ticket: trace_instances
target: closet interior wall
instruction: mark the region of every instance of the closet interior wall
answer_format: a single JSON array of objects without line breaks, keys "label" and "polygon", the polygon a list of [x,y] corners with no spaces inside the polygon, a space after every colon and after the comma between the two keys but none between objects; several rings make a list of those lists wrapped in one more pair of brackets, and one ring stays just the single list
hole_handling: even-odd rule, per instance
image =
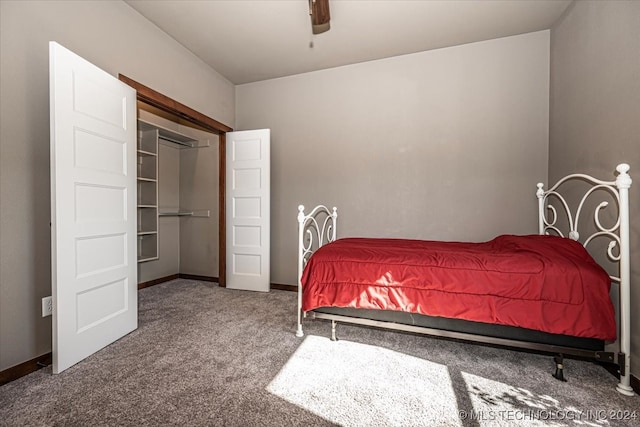
[{"label": "closet interior wall", "polygon": [[[142,283],[160,279],[179,274],[197,275],[212,278],[218,278],[218,244],[219,238],[218,219],[218,136],[214,134],[180,124],[147,111],[139,109],[139,119],[179,133],[197,140],[201,148],[179,148],[175,144],[158,143],[158,211],[160,215],[158,219],[158,259],[138,263],[138,282]],[[194,216],[162,216],[167,212],[193,212]]]}]

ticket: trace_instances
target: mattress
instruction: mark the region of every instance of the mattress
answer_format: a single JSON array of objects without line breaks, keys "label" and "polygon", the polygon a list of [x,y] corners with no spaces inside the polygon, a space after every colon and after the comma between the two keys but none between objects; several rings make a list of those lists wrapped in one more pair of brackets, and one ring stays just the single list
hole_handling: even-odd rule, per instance
[{"label": "mattress", "polygon": [[525,328],[547,333],[612,341],[616,338],[614,310],[609,296],[610,280],[608,275],[591,257],[580,243],[560,237],[535,235],[525,236],[503,235],[487,242],[449,242],[397,239],[345,238],[325,245],[318,249],[308,261],[301,279],[303,290],[303,312],[322,307],[335,307],[406,312],[446,318]]}]

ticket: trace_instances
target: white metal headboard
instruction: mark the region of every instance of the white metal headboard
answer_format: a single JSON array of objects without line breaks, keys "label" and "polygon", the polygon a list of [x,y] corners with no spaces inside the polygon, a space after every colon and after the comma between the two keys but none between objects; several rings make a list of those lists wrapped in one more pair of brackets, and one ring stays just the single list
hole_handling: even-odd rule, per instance
[{"label": "white metal headboard", "polygon": [[336,240],[337,227],[337,208],[334,206],[332,211],[323,205],[316,206],[308,215],[305,215],[303,205],[299,205],[298,208],[298,312],[298,326],[296,335],[300,337],[303,335],[301,320],[302,300],[301,277],[305,266],[309,258],[315,250],[325,244]]},{"label": "white metal headboard", "polygon": [[[602,237],[609,239],[606,253],[609,259],[613,262],[618,263],[618,275],[610,275],[611,279],[619,283],[620,325],[620,351],[625,354],[625,376],[621,375],[620,382],[617,387],[618,391],[627,395],[634,395],[630,383],[630,252],[629,191],[632,181],[629,173],[630,165],[622,163],[616,167],[618,175],[614,181],[603,181],[588,175],[580,174],[572,174],[561,179],[548,190],[544,191],[542,183],[537,184],[537,191],[539,215],[539,234],[555,234],[581,242],[586,248],[595,238]],[[607,201],[600,202],[595,208],[593,214],[595,225],[595,231],[585,239],[581,239],[578,230],[578,225],[586,200],[600,189],[611,195],[618,204],[618,212],[613,225],[607,228],[602,223],[600,216],[601,211],[609,205]],[[574,215],[566,200],[556,189],[569,180],[579,180],[586,181],[590,186],[580,200]],[[551,204],[553,198],[563,207],[569,230],[566,237],[558,227],[558,213],[555,207]]]}]

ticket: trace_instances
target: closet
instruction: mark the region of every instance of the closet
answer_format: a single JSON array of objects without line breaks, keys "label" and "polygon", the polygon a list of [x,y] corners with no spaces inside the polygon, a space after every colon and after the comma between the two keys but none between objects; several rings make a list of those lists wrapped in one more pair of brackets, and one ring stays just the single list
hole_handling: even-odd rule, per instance
[{"label": "closet", "polygon": [[[158,217],[158,259],[138,263],[138,288],[161,282],[179,276],[203,280],[215,280],[222,287],[226,286],[227,269],[226,264],[227,253],[226,184],[226,136],[234,129],[120,73],[118,79],[136,90],[137,108],[141,120],[191,136],[189,132],[198,130],[206,135],[196,135],[194,139],[210,139],[212,148],[203,150],[207,155],[195,155],[191,149],[183,150],[182,158],[178,162],[180,170],[179,190],[189,187],[190,191],[180,193],[180,208],[190,205],[190,198],[199,203],[212,199],[211,205],[218,208],[211,211],[209,221],[187,221],[188,217]],[[176,248],[172,256],[163,255],[164,247],[163,242],[170,237],[164,230],[162,218],[181,218],[180,225],[175,241],[180,241],[178,248],[179,256],[175,256]],[[163,169],[163,144],[158,144],[158,167],[159,175],[158,212],[162,211]],[[169,120],[161,123],[145,118],[146,111]],[[178,266],[157,268],[173,259]],[[206,180],[198,178],[201,173],[205,175]],[[147,237],[151,242],[154,237]],[[188,175],[187,169],[192,171]]]},{"label": "closet", "polygon": [[195,277],[206,280],[217,280],[219,257],[218,215],[219,207],[218,194],[219,182],[218,135],[178,123],[147,110],[139,109],[137,128],[137,218],[138,222],[137,237],[138,283],[156,283],[179,277]]}]

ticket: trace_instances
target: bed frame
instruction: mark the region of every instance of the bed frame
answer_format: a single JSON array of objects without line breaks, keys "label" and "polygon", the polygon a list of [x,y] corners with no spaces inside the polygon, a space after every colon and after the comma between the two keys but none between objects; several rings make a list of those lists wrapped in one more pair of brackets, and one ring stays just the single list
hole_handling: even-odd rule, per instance
[{"label": "bed frame", "polygon": [[[296,336],[304,336],[302,325],[302,317],[331,320],[331,339],[336,341],[336,330],[337,322],[356,324],[410,332],[493,345],[524,349],[555,354],[556,370],[554,377],[563,381],[563,355],[592,358],[597,361],[617,364],[620,380],[616,388],[621,394],[633,396],[634,392],[630,385],[630,306],[629,191],[632,181],[628,173],[630,167],[626,164],[621,164],[616,167],[618,174],[615,181],[605,181],[583,174],[572,174],[561,179],[547,191],[542,183],[537,184],[538,211],[539,215],[538,234],[555,234],[581,242],[585,249],[596,240],[607,239],[606,255],[617,267],[617,274],[610,276],[611,280],[619,284],[619,335],[617,352],[595,350],[586,345],[557,343],[557,335],[555,342],[543,339],[539,342],[528,340],[513,339],[513,335],[489,336],[479,332],[468,333],[465,329],[453,330],[421,326],[393,319],[375,320],[371,315],[372,310],[342,309],[302,311],[302,285],[300,280],[304,267],[314,251],[324,244],[335,241],[337,237],[337,209],[319,205],[306,214],[302,205],[298,206],[298,318]],[[593,195],[605,197],[605,193],[618,204],[617,212],[610,221],[615,223],[610,227],[604,226],[601,219],[602,209],[608,206],[608,202],[603,200],[593,210],[595,232],[584,239],[580,239],[578,224],[584,209],[588,207]],[[557,189],[565,183],[578,180],[589,185],[579,201],[574,215],[571,210],[568,201]],[[413,314],[413,318],[420,317],[430,317]],[[558,211],[564,213],[559,218]],[[569,230],[566,234],[561,230]]]}]

